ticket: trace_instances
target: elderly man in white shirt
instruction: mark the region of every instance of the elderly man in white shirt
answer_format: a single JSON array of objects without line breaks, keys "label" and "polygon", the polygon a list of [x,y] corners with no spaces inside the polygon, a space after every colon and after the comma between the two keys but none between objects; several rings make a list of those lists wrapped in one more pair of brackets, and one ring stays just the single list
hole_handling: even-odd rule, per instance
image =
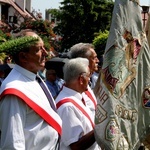
[{"label": "elderly man in white shirt", "polygon": [[77,150],[81,150],[85,149],[92,150],[96,150],[100,149],[96,142],[95,143],[94,128],[94,122],[93,115],[90,109],[86,105],[82,95],[83,92],[87,90],[87,88],[90,78],[89,61],[85,58],[75,58],[77,59],[72,59],[67,62],[64,67],[64,75],[65,85],[64,85],[62,90],[59,94],[57,98],[55,99],[58,112],[62,120],[62,135],[60,147],[61,150],[70,150],[68,149]]},{"label": "elderly man in white shirt", "polygon": [[[77,57],[87,58],[89,61],[90,77],[91,79],[92,74],[98,70],[98,66],[99,60],[97,57],[97,55],[94,49],[94,45],[93,45],[89,43],[78,43],[76,44],[71,47],[69,52],[68,55],[71,58],[79,58]],[[90,109],[93,114],[93,118],[95,118],[95,113],[97,105],[97,100],[94,93],[93,92],[93,91],[89,85],[88,86],[87,91],[83,92],[83,96],[85,100],[86,105],[90,108]]]},{"label": "elderly man in white shirt", "polygon": [[[31,150],[50,150],[59,149],[59,141],[61,133],[61,128],[62,122],[59,116],[56,112],[55,103],[50,93],[45,94],[48,90],[45,84],[42,80],[37,74],[40,69],[44,67],[47,54],[46,50],[44,48],[44,44],[40,37],[34,32],[29,30],[25,30],[20,33],[21,38],[15,39],[20,41],[18,43],[16,40],[17,45],[9,51],[12,55],[16,65],[3,82],[0,91],[1,96],[0,103],[0,128],[1,134],[0,145],[0,149]],[[29,38],[22,41],[27,41],[25,45],[22,45],[20,39],[25,36]],[[29,44],[29,39],[32,40],[32,38],[37,40],[35,43]],[[42,90],[41,84],[45,86],[45,90]],[[40,84],[37,82],[36,78],[40,79]],[[28,37],[32,37],[31,39]]]}]

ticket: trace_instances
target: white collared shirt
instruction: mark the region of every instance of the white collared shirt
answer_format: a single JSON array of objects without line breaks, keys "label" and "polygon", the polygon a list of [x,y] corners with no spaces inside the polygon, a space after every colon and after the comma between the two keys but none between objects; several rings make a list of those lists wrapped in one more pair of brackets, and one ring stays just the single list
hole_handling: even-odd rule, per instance
[{"label": "white collared shirt", "polygon": [[[94,104],[92,100],[87,96],[89,95],[86,95],[83,91],[82,95],[85,101],[87,107],[91,110],[92,114],[92,119],[94,122],[95,118],[95,113],[96,109]],[[88,90],[92,96],[95,101],[95,102],[97,106],[97,101],[95,96],[92,90],[88,84]]]},{"label": "white collared shirt", "polygon": [[[39,115],[20,99],[17,97],[12,95],[8,95],[3,98],[0,102],[0,129],[2,132],[2,136],[0,146],[2,149],[29,150],[54,150],[58,140],[58,132],[44,121]],[[44,109],[56,115],[57,119],[60,120],[60,117],[50,108],[48,100],[45,97],[45,95],[40,86],[35,80],[36,75],[17,65],[16,65],[12,71],[8,76],[3,82],[1,90],[1,93],[7,86],[5,85],[11,84],[11,86],[16,86],[16,87],[20,86],[20,89],[27,88],[25,89],[24,90],[26,94],[28,90],[29,95],[26,95],[32,98],[37,97],[38,95],[37,101]],[[23,85],[18,85],[19,81]]]},{"label": "white collared shirt", "polygon": [[[58,108],[58,113],[60,116],[62,120],[62,135],[60,149],[63,150],[68,150],[70,149],[69,145],[77,141],[84,135],[90,132],[93,128],[90,122],[87,118],[76,106],[69,102],[62,105]],[[89,108],[85,106],[82,102],[82,95],[79,93],[71,89],[64,86],[62,90],[59,94],[57,98],[55,99],[56,103],[56,104],[60,101],[65,98],[70,98],[80,105],[89,115],[92,119],[92,114]],[[98,150],[98,146],[95,142],[88,150]]]}]

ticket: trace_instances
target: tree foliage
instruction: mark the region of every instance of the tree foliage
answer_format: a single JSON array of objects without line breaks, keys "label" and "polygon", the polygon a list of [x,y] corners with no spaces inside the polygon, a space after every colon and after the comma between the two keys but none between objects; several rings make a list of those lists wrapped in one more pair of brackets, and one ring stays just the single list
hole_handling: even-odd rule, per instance
[{"label": "tree foliage", "polygon": [[27,48],[36,43],[39,39],[35,37],[30,36],[26,36],[24,37],[17,38],[10,40],[6,41],[0,44],[0,52],[3,52],[9,55],[13,56],[21,50]]},{"label": "tree foliage", "polygon": [[[2,25],[0,29],[0,45],[7,41],[7,40],[11,40],[13,37],[11,35],[9,30],[7,29],[9,28],[4,28],[7,26],[3,25],[5,26]],[[0,52],[0,59],[5,60],[3,59],[7,56],[6,55],[4,52]],[[0,50],[1,51],[1,48]]]},{"label": "tree foliage", "polygon": [[26,29],[30,29],[35,30],[42,39],[43,39],[46,46],[46,49],[50,49],[50,40],[52,36],[54,36],[51,26],[51,23],[49,21],[41,19],[35,20],[34,20],[30,18],[25,18],[25,21],[21,23],[20,28],[19,26],[19,30]]},{"label": "tree foliage", "polygon": [[[33,10],[32,15],[35,17],[28,17],[27,15],[22,23],[20,20],[21,24],[13,24],[12,28],[11,28],[7,25],[6,27],[6,24],[2,24],[4,25],[0,27],[0,44],[13,38],[14,37],[10,34],[12,33],[16,33],[21,31],[19,30],[26,29],[30,29],[35,30],[38,34],[43,40],[45,45],[45,47],[48,51],[52,48],[53,49],[55,49],[55,47],[58,47],[56,42],[52,39],[55,39],[56,36],[53,31],[52,27],[52,23],[47,20],[43,20],[42,18],[42,14],[40,12],[34,11]],[[3,53],[0,53],[0,58],[3,57]],[[17,16],[18,21],[19,20],[19,16]]]},{"label": "tree foliage", "polygon": [[104,31],[109,29],[111,20],[111,15],[113,8],[114,2],[111,0],[64,0],[61,4],[60,11],[57,15],[57,17],[61,18],[61,22],[54,28],[54,32],[59,35],[62,36],[62,43],[61,41],[62,51],[69,48],[74,44],[75,44],[79,42],[87,42],[92,43],[92,42],[94,38],[94,34],[99,32],[100,31]]},{"label": "tree foliage", "polygon": [[99,57],[103,55],[105,50],[106,44],[108,37],[109,33],[108,30],[103,31],[105,32],[101,32],[94,38],[93,43],[94,47],[95,45],[95,50],[98,56]]},{"label": "tree foliage", "polygon": [[49,21],[47,20],[43,20],[42,18],[42,14],[40,12],[34,11],[33,10],[32,15],[33,15],[35,19],[28,17],[24,18],[24,22],[22,22],[17,30],[19,30],[19,31],[23,29],[30,29],[35,30],[42,39],[44,42],[45,47],[48,52],[51,48],[54,49],[56,48],[54,47],[58,47],[57,44],[54,39],[55,39],[56,35],[54,34],[52,26],[54,25]]}]

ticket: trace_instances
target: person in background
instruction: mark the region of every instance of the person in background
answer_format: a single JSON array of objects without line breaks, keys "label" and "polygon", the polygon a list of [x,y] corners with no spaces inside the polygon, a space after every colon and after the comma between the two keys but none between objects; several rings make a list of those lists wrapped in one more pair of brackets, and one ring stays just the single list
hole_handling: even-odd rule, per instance
[{"label": "person in background", "polygon": [[60,116],[62,120],[62,135],[60,147],[61,150],[86,150],[84,149],[93,150],[97,150],[100,148],[99,147],[95,141],[94,133],[93,128],[94,130],[94,122],[93,115],[89,108],[85,103],[83,98],[82,93],[87,90],[88,84],[90,80],[90,76],[89,63],[88,59],[84,58],[76,58],[70,60],[65,64],[63,69],[64,75],[65,84],[57,97],[55,101],[56,103],[58,113]]},{"label": "person in background", "polygon": [[46,75],[46,70],[44,66],[43,68],[38,71],[38,75],[45,81],[46,77],[45,73]]},{"label": "person in background", "polygon": [[45,82],[47,85],[54,99],[55,99],[58,94],[60,90],[59,86],[57,82],[57,75],[55,70],[53,69],[48,69],[50,70],[46,70],[46,78]]},{"label": "person in background", "polygon": [[56,81],[55,81],[59,88],[59,92],[60,92],[65,84],[65,82],[62,78],[58,77],[57,77]]},{"label": "person in background", "polygon": [[98,79],[102,66],[103,62],[103,56],[102,56],[98,59],[100,60],[98,64],[98,70],[95,70],[92,75],[91,78],[91,89],[93,90],[94,89]]},{"label": "person in background", "polygon": [[91,76],[93,73],[93,72],[98,70],[98,66],[99,60],[97,57],[97,55],[94,49],[94,45],[93,45],[89,43],[79,43],[77,44],[76,44],[71,47],[69,53],[68,51],[69,58],[75,58],[80,57],[87,58],[89,61],[89,65]]},{"label": "person in background", "polygon": [[54,101],[50,93],[45,94],[48,89],[46,85],[43,81],[38,75],[38,71],[45,66],[45,62],[47,54],[47,52],[44,48],[44,44],[42,40],[36,33],[31,30],[23,30],[18,34],[19,36],[18,38],[14,39],[18,44],[11,47],[10,52],[16,64],[12,70],[2,83],[0,90],[1,97],[0,100],[0,128],[1,134],[0,145],[0,149],[31,150],[43,150],[41,149],[50,150],[59,150],[59,141],[61,133],[61,128],[62,122],[59,116],[56,112],[56,106]]},{"label": "person in background", "polygon": [[0,59],[0,85],[1,85],[3,81],[7,76],[12,69],[13,68],[13,64],[11,63],[4,63],[2,59]]},{"label": "person in background", "polygon": [[[79,57],[86,58],[89,60],[89,63],[90,75],[91,73],[90,77],[91,79],[91,74],[92,76],[93,72],[98,70],[98,66],[99,60],[97,57],[97,55],[94,49],[94,46],[92,44],[88,43],[80,43],[73,45],[70,49],[69,54],[68,52],[69,58],[75,58]],[[84,93],[83,91],[83,95],[85,100],[86,105],[89,107],[93,114],[93,120],[95,117],[95,112],[97,104],[97,101],[95,96],[90,86],[88,86],[88,88]]]},{"label": "person in background", "polygon": [[6,56],[4,60],[4,64],[10,64],[12,60],[10,56]]},{"label": "person in background", "polygon": [[93,90],[96,84],[99,74],[99,69],[98,71],[94,72],[91,77],[91,89]]}]

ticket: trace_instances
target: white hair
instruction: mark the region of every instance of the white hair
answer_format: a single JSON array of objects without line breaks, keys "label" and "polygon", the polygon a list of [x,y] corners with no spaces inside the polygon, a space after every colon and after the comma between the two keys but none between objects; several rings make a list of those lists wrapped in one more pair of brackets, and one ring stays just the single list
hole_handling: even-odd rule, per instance
[{"label": "white hair", "polygon": [[71,59],[65,64],[63,68],[64,75],[64,79],[67,83],[68,82],[75,80],[77,78],[78,78],[79,75],[83,73],[87,73],[89,70],[89,60],[85,58],[81,58],[80,57],[72,59]]}]

